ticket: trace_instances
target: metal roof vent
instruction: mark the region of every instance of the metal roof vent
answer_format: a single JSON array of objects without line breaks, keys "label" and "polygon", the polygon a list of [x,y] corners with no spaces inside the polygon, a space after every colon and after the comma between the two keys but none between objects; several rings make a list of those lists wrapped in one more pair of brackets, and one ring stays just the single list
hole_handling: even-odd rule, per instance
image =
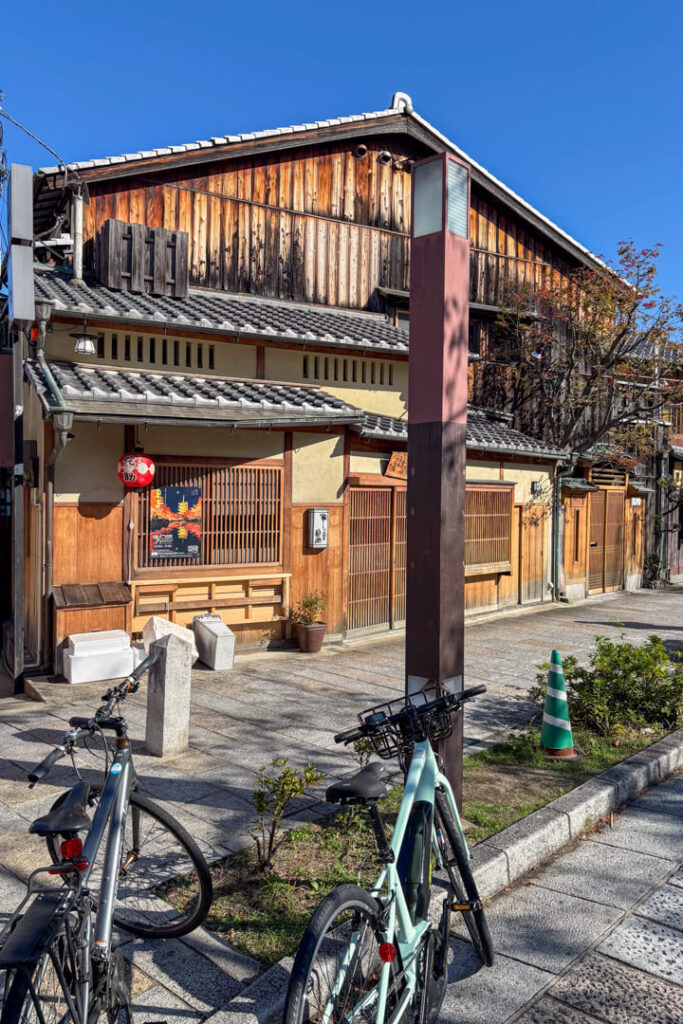
[{"label": "metal roof vent", "polygon": [[395,92],[392,97],[390,109],[409,114],[413,113],[413,104],[410,95],[404,92]]}]

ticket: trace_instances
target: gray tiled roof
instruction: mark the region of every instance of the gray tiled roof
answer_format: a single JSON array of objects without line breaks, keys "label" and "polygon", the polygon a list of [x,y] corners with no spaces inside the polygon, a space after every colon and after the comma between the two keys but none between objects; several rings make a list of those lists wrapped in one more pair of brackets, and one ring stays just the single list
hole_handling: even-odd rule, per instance
[{"label": "gray tiled roof", "polygon": [[[244,426],[273,425],[280,423],[348,423],[360,421],[363,412],[314,386],[146,371],[79,364],[49,360],[48,365],[65,405],[77,414],[103,418],[225,421]],[[58,405],[38,361],[28,359],[25,364],[27,375],[47,410],[54,413]]]},{"label": "gray tiled roof", "polygon": [[672,445],[671,448],[671,452],[674,458],[683,461],[683,447],[676,446]]},{"label": "gray tiled roof", "polygon": [[[495,417],[485,411],[472,407],[468,407],[466,441],[467,449],[502,452],[507,452],[557,460],[564,458],[565,454],[560,449],[511,428],[506,421],[506,417]],[[408,424],[406,420],[400,420],[390,417],[366,413],[361,424],[352,426],[363,437],[369,437],[406,442],[408,437]]]},{"label": "gray tiled roof", "polygon": [[35,273],[36,298],[55,300],[55,312],[108,320],[115,322],[127,321],[146,325],[152,329],[186,329],[303,343],[377,350],[406,354],[408,347],[408,330],[390,325],[384,316],[368,313],[348,313],[289,302],[231,295],[226,293],[191,290],[187,299],[135,294],[110,289],[96,282],[74,284],[70,275],[55,271]]},{"label": "gray tiled roof", "polygon": [[[341,117],[265,130],[214,137],[185,144],[175,145],[116,156],[72,162],[67,164],[68,171],[89,170],[107,166],[114,166],[159,157],[163,157],[202,150],[209,150],[232,144],[290,135],[349,124],[354,124],[394,116],[401,111],[396,108],[350,116]],[[58,174],[62,168],[57,165],[39,169],[45,174]]]},{"label": "gray tiled roof", "polygon": [[583,493],[598,490],[598,487],[587,480],[583,478],[576,478],[571,477],[567,478],[562,478],[561,483],[564,489]]}]

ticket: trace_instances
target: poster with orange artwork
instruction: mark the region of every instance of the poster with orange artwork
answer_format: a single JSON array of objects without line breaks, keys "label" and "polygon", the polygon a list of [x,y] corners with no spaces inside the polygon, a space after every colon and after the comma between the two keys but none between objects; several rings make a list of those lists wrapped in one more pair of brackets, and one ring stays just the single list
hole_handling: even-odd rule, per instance
[{"label": "poster with orange artwork", "polygon": [[153,488],[150,493],[150,557],[154,559],[163,558],[199,558],[201,550],[202,514],[202,502],[201,489],[197,487],[168,486],[170,487]]}]

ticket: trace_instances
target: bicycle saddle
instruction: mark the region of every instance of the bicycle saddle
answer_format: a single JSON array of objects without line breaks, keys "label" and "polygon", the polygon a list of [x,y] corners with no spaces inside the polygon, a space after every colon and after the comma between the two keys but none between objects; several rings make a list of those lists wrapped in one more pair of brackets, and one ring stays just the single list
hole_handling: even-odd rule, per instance
[{"label": "bicycle saddle", "polygon": [[43,836],[90,830],[92,823],[86,812],[87,802],[90,790],[89,784],[82,782],[74,786],[65,797],[62,803],[47,814],[34,820],[29,829],[31,833]]},{"label": "bicycle saddle", "polygon": [[387,796],[387,789],[380,776],[384,770],[382,765],[374,763],[369,765],[348,779],[335,783],[327,789],[325,800],[330,803],[347,803],[378,799]]}]

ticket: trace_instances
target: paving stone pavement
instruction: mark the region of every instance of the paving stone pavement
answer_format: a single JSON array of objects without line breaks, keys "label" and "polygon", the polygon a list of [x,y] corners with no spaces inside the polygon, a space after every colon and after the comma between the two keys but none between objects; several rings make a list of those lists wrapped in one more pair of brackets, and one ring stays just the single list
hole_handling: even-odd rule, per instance
[{"label": "paving stone pavement", "polygon": [[[615,819],[614,825],[588,835],[492,902],[487,911],[496,956],[493,968],[483,968],[462,934],[453,938],[449,966],[449,986],[440,1019],[443,1024],[658,1024],[683,1024],[683,873],[680,867],[683,856],[683,772],[679,772],[642,796]],[[648,853],[638,851],[645,820],[651,828]]]},{"label": "paving stone pavement", "polygon": [[[285,756],[297,766],[312,760],[331,781],[357,768],[347,752],[334,747],[332,733],[351,725],[360,709],[402,694],[404,645],[401,636],[328,647],[318,656],[291,654],[239,657],[233,672],[194,671],[189,752],[166,761],[145,754],[143,744],[146,709],[144,689],[125,703],[142,788],[162,804],[194,835],[208,859],[220,858],[250,842],[247,836],[252,817],[251,797],[258,767],[273,756]],[[660,866],[681,858],[679,813],[683,795],[661,786],[637,804],[628,830],[619,820],[612,833],[595,836],[587,843],[586,884],[581,886],[582,869],[568,867],[553,887],[536,879],[536,889],[523,890],[518,909],[507,914],[501,901],[492,908],[501,952],[495,971],[476,975],[466,943],[454,940],[464,955],[455,957],[444,1020],[501,1022],[568,967],[583,947],[614,926],[634,899],[658,881]],[[554,606],[466,625],[466,684],[485,682],[490,692],[467,709],[464,732],[469,751],[501,739],[512,729],[525,725],[536,710],[524,695],[534,680],[536,663],[548,659],[551,648],[586,658],[596,632],[641,641],[656,631],[671,649],[683,649],[683,588],[612,595],[575,606]],[[46,783],[29,792],[25,772],[45,756],[47,745],[59,742],[69,716],[89,714],[102,691],[101,684],[47,690],[47,704],[11,698],[0,699],[0,925],[22,896],[21,878],[45,858],[41,840],[26,833],[27,823],[49,808],[73,776],[58,764]],[[258,966],[203,930],[156,950],[131,942],[127,950],[144,1019],[199,1022],[229,1004],[247,1006],[257,997]],[[631,925],[641,948],[650,941],[665,950],[683,880],[673,875],[664,895]],[[538,921],[546,921],[554,906],[561,906],[570,930],[553,932],[551,943],[538,939]],[[291,819],[308,820],[318,812],[314,798],[300,801]],[[483,992],[492,992],[496,1005],[494,1017],[477,1016]],[[81,758],[84,777],[96,776],[97,761]],[[564,1008],[562,1020],[582,1020],[581,1011]],[[622,855],[629,857],[629,871],[613,870]],[[529,948],[520,957],[519,941]],[[662,973],[661,984],[673,984]],[[602,962],[606,951],[593,954]]]}]

